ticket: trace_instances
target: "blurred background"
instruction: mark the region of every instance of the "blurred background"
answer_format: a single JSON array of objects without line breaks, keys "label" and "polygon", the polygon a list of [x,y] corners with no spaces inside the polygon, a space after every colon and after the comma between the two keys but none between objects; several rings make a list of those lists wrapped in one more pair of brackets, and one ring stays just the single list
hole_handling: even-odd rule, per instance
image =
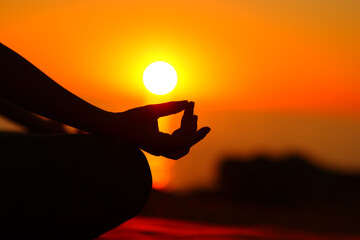
[{"label": "blurred background", "polygon": [[[154,1],[76,0],[16,0],[10,1],[0,0],[0,41],[23,56],[67,89],[95,105],[110,111],[122,111],[145,104],[187,99],[195,101],[200,126],[210,126],[213,130],[204,141],[193,147],[189,155],[176,162],[170,160],[148,156],[153,174],[155,191],[143,214],[225,223],[260,224],[276,223],[325,231],[356,232],[360,223],[359,191],[360,187],[360,2],[356,0],[302,1],[228,0]],[[174,66],[178,75],[178,84],[174,91],[164,96],[151,95],[143,86],[142,75],[146,67],[154,61],[165,61]],[[29,129],[3,116],[0,120],[0,130],[25,132]],[[168,132],[179,126],[179,115],[160,121]]]}]

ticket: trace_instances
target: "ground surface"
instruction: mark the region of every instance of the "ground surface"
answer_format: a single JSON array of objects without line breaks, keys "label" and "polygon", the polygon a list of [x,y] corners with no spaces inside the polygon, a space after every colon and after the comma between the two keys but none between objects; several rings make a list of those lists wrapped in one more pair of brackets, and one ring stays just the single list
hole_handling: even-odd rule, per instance
[{"label": "ground surface", "polygon": [[354,240],[360,240],[360,235],[349,236],[345,234],[321,234],[295,230],[275,228],[267,226],[252,227],[232,226],[228,226],[205,224],[188,221],[172,220],[163,218],[143,217],[137,217],[103,235],[96,240],[171,240],[175,239],[194,240],[274,240]]}]

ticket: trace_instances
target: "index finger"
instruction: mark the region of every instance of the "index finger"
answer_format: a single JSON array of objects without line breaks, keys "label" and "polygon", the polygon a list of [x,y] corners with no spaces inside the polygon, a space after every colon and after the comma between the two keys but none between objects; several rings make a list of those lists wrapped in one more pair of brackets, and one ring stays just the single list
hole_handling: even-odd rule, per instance
[{"label": "index finger", "polygon": [[194,102],[189,102],[186,108],[185,108],[183,116],[181,120],[181,127],[186,126],[184,125],[188,125],[186,124],[191,121],[194,111]]}]

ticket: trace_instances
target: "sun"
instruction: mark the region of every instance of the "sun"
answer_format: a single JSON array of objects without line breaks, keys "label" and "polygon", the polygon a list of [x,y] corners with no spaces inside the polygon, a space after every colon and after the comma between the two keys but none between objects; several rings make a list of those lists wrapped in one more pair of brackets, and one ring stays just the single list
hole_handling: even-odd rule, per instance
[{"label": "sun", "polygon": [[177,74],[174,68],[169,64],[165,62],[161,61],[156,61],[158,62],[151,63],[145,70],[143,74],[143,81],[146,88],[148,90],[152,93],[159,95],[163,95],[168,93],[172,91],[175,87],[177,83]]}]

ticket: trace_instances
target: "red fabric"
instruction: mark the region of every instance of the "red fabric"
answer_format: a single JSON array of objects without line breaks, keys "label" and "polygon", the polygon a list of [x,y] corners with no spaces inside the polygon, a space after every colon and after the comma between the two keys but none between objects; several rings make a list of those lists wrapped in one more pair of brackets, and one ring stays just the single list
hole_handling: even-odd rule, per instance
[{"label": "red fabric", "polygon": [[137,217],[129,221],[103,235],[98,239],[107,240],[177,240],[181,239],[198,240],[265,240],[334,240],[360,240],[360,236],[331,235],[329,234],[320,234],[275,228],[265,227],[257,227],[225,226],[205,224],[185,221],[155,218],[145,217]]}]

